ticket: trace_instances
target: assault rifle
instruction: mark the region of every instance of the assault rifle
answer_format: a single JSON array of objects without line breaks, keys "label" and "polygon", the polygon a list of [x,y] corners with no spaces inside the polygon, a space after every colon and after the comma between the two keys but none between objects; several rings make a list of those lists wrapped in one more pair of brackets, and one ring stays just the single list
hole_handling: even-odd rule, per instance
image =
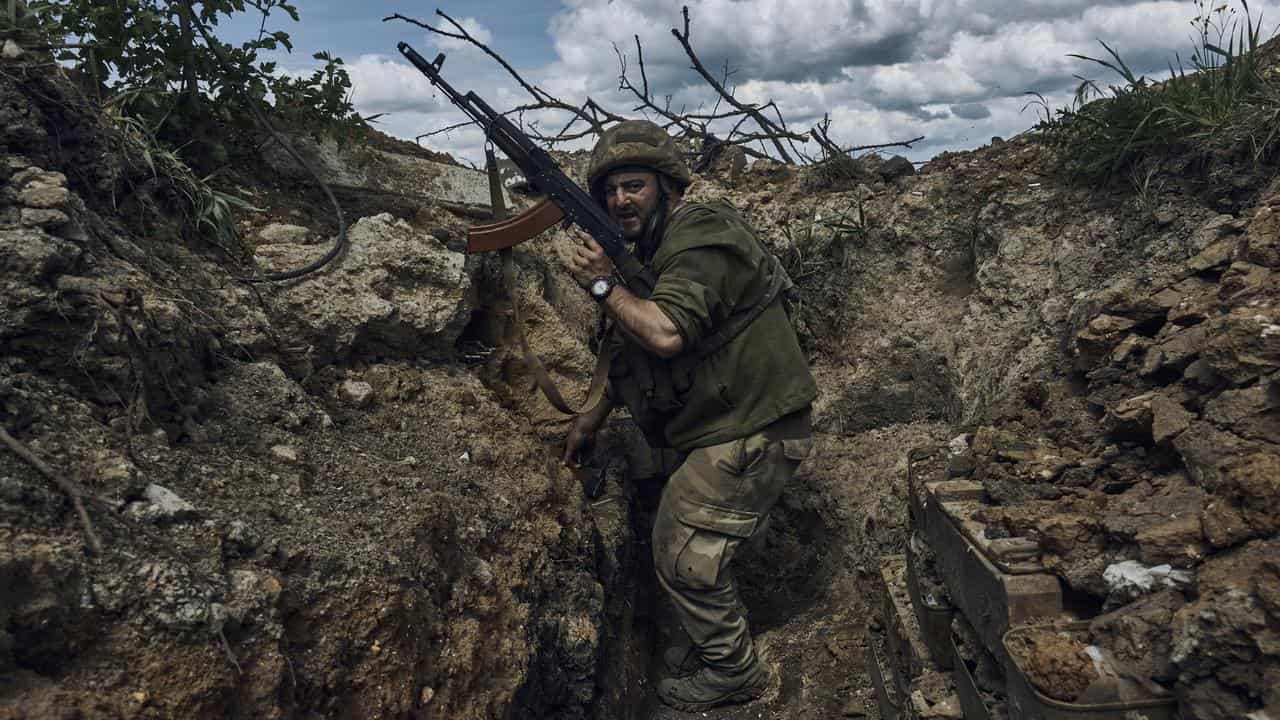
[{"label": "assault rifle", "polygon": [[430,63],[406,43],[400,42],[397,49],[460,109],[483,129],[488,139],[503,152],[546,199],[518,216],[490,224],[473,226],[468,232],[467,253],[506,249],[531,239],[543,231],[563,221],[579,226],[597,241],[614,263],[623,281],[634,294],[647,298],[653,291],[655,280],[653,273],[627,250],[621,230],[595,200],[564,173],[546,151],[535,145],[527,135],[505,117],[495,111],[473,91],[463,95],[445,81],[440,73],[445,57],[442,52]]}]

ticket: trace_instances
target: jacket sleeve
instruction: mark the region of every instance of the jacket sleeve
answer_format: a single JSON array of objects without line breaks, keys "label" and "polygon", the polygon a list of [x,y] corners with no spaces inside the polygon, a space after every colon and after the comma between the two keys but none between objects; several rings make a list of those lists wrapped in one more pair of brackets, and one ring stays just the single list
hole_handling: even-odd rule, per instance
[{"label": "jacket sleeve", "polygon": [[740,228],[731,223],[720,213],[697,207],[672,227],[663,241],[666,252],[660,250],[661,262],[657,263],[658,282],[650,298],[673,323],[681,334],[687,352],[729,316],[758,270],[751,261],[755,241]]},{"label": "jacket sleeve", "polygon": [[686,349],[692,347],[730,313],[725,297],[728,290],[725,283],[730,257],[728,253],[715,248],[699,248],[685,251],[675,256],[669,268],[660,275],[656,288],[650,298],[673,323],[681,334]]}]

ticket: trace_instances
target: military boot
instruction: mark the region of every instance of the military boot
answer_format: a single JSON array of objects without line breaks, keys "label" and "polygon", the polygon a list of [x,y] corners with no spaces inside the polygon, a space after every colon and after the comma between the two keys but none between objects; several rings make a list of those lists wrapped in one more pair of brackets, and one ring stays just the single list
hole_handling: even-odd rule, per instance
[{"label": "military boot", "polygon": [[660,700],[668,706],[686,712],[701,712],[717,706],[749,702],[762,696],[770,687],[774,675],[767,664],[756,659],[743,671],[730,674],[708,666],[703,666],[693,673],[682,677],[675,677],[661,681],[657,690]]},{"label": "military boot", "polygon": [[668,648],[664,653],[663,658],[664,667],[669,677],[674,678],[682,678],[694,673],[703,666],[697,651],[692,645],[680,645]]}]

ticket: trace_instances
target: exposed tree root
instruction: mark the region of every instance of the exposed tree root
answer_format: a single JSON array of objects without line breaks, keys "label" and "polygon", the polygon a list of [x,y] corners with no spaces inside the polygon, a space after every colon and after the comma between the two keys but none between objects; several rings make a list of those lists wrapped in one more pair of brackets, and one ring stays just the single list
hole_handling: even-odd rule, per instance
[{"label": "exposed tree root", "polygon": [[33,453],[23,444],[8,434],[4,428],[0,426],[0,439],[7,447],[24,460],[60,489],[71,499],[92,554],[100,555],[104,552],[82,500],[83,491],[74,483],[61,476],[52,468]]}]

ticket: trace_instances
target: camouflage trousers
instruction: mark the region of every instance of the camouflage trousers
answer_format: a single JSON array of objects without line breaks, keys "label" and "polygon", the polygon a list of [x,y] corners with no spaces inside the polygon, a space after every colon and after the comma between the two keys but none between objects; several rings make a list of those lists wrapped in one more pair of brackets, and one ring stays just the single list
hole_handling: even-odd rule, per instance
[{"label": "camouflage trousers", "polygon": [[730,674],[743,670],[755,659],[752,641],[730,568],[735,549],[761,531],[769,513],[802,460],[812,451],[812,440],[808,409],[782,418],[759,432],[730,442],[694,449],[671,477],[664,489],[655,521],[652,544],[658,581],[674,602],[676,614],[705,664]]}]

